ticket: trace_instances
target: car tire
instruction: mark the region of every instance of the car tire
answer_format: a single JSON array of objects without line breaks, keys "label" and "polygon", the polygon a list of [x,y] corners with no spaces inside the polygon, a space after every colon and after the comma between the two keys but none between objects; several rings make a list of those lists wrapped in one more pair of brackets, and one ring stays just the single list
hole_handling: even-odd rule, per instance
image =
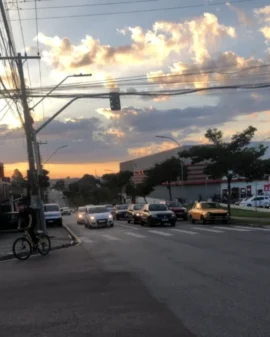
[{"label": "car tire", "polygon": [[195,224],[195,220],[193,219],[191,215],[190,216],[190,222],[193,224]]},{"label": "car tire", "polygon": [[144,226],[144,222],[141,218],[140,225],[143,226]]},{"label": "car tire", "polygon": [[114,223],[113,222],[110,226],[111,228],[114,227]]},{"label": "car tire", "polygon": [[131,220],[130,221],[128,218],[127,223],[130,224]]},{"label": "car tire", "polygon": [[115,217],[116,220],[120,220],[120,218],[117,214]]},{"label": "car tire", "polygon": [[228,224],[228,220],[223,220],[222,223],[224,224]]},{"label": "car tire", "polygon": [[206,224],[206,221],[203,215],[200,217],[200,219],[202,223],[202,224]]},{"label": "car tire", "polygon": [[187,221],[187,216],[184,216],[183,219],[183,221]]},{"label": "car tire", "polygon": [[175,227],[176,223],[176,221],[171,221],[173,222],[170,222],[171,227]]}]

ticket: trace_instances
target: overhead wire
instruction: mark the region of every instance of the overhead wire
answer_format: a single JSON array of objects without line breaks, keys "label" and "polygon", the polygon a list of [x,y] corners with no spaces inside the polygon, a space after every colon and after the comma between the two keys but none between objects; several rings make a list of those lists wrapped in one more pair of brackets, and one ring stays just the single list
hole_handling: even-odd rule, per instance
[{"label": "overhead wire", "polygon": [[[136,0],[132,1],[117,1],[113,2],[97,3],[85,4],[69,5],[49,6],[47,6],[39,7],[39,11],[41,9],[55,9],[74,8],[93,7],[107,6],[111,6],[125,4],[125,5],[128,4],[132,5],[138,3],[147,3],[165,1],[163,0]],[[25,8],[19,8],[23,11],[31,10],[35,10],[35,7],[29,7]],[[30,1],[28,1],[24,1],[20,3],[26,3]],[[11,8],[10,11],[15,10]],[[33,2],[37,2],[36,0]],[[42,1],[37,1],[40,2]]]},{"label": "overhead wire", "polygon": [[[126,14],[145,13],[149,12],[166,11],[182,9],[198,8],[201,7],[212,6],[225,5],[228,3],[224,1],[221,2],[216,2],[204,4],[185,5],[183,6],[166,7],[160,8],[144,9],[125,11],[109,12],[103,13],[99,13],[77,14],[72,15],[54,16],[45,16],[39,17],[39,20],[63,19],[72,18],[94,17],[105,16],[121,15]],[[252,0],[234,0],[236,1],[231,1],[230,4],[249,2],[254,1]],[[22,21],[31,21],[35,20],[35,18],[23,18]],[[18,19],[13,19],[10,21],[18,21]]]}]

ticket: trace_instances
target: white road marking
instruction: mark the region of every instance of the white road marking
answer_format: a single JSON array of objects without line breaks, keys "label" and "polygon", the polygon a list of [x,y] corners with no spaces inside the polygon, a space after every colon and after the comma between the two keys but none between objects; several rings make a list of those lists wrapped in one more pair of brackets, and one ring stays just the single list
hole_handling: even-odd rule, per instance
[{"label": "white road marking", "polygon": [[194,235],[198,234],[198,233],[191,231],[179,229],[171,229],[171,231],[173,231],[186,234]]},{"label": "white road marking", "polygon": [[152,233],[164,236],[172,236],[172,234],[163,232],[162,231],[150,230],[148,231],[151,233]]},{"label": "white road marking", "polygon": [[[269,232],[270,230],[269,228],[265,228],[255,227],[250,228],[248,227],[249,230],[256,231],[260,231]],[[243,226],[235,226],[235,228],[243,229],[247,229],[247,227]]]},{"label": "white road marking", "polygon": [[209,232],[218,233],[223,233],[225,232],[215,229],[204,228],[198,227],[192,227],[192,229],[196,229],[196,230]]},{"label": "white road marking", "polygon": [[117,241],[121,239],[118,238],[107,234],[103,234],[102,236],[112,241]]},{"label": "white road marking", "polygon": [[130,229],[139,230],[137,229],[139,228],[128,225],[121,224],[117,224],[117,226],[121,226],[121,227]]},{"label": "white road marking", "polygon": [[146,236],[138,234],[131,232],[125,232],[125,234],[131,236],[139,238],[146,238]]},{"label": "white road marking", "polygon": [[225,227],[217,226],[219,227],[214,227],[214,228],[232,231],[247,232],[252,231],[249,229],[243,229],[232,227]]}]

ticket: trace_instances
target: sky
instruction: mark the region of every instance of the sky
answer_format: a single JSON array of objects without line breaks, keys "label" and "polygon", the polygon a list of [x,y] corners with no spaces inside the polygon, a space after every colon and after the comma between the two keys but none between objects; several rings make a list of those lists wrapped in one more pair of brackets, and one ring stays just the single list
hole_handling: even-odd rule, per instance
[{"label": "sky", "polygon": [[[88,77],[69,77],[56,93],[59,97],[48,97],[31,112],[37,128],[71,99],[59,96],[61,94],[99,94],[120,91],[122,111],[111,111],[108,98],[85,98],[75,101],[38,134],[38,140],[46,143],[40,146],[43,163],[52,157],[44,166],[53,178],[80,177],[85,173],[101,175],[119,170],[119,162],[165,150],[175,147],[175,143],[167,139],[159,139],[156,135],[173,137],[182,145],[205,143],[205,131],[209,128],[217,128],[222,130],[226,139],[250,125],[257,127],[256,141],[262,141],[269,137],[270,108],[268,88],[252,88],[255,84],[267,83],[270,70],[270,8],[265,1],[234,1],[230,3],[214,0],[182,0],[78,0],[75,6],[72,0],[10,0],[6,2],[17,51],[33,56],[40,54],[41,60],[30,60],[23,65],[27,88],[35,88],[35,93],[46,93],[66,77],[79,74],[93,74]],[[13,104],[13,111],[9,106],[0,113],[0,161],[5,164],[6,175],[10,175],[15,168],[27,171],[27,157],[25,137],[18,114]],[[195,92],[183,95],[166,96],[162,93],[188,89],[211,88],[232,85],[249,85],[251,89],[223,89]],[[0,74],[8,86],[8,77],[5,66],[1,63]],[[38,102],[38,98],[29,98],[29,107],[34,106]],[[156,97],[144,95],[151,91],[161,91]],[[0,110],[7,104],[3,98],[0,102]]]}]

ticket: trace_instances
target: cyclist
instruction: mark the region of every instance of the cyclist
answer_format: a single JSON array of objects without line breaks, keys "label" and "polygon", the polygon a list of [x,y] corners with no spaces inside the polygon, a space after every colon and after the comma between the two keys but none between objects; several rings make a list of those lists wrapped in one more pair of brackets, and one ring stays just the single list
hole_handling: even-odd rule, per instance
[{"label": "cyclist", "polygon": [[26,200],[22,200],[17,204],[19,211],[19,216],[18,229],[19,229],[23,228],[27,230],[31,238],[34,245],[35,246],[37,246],[38,240],[37,236],[36,236],[37,216],[36,211],[32,208],[31,208]]}]

